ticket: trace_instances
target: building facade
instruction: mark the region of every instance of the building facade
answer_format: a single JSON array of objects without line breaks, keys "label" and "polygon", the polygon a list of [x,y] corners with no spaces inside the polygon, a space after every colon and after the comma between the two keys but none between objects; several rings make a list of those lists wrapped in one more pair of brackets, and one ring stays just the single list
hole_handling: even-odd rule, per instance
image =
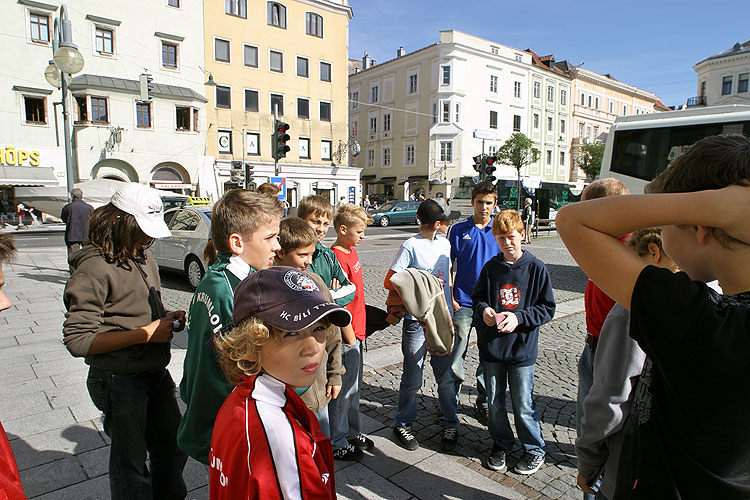
[{"label": "building facade", "polygon": [[710,106],[732,104],[750,104],[750,40],[743,43],[736,43],[730,48],[718,54],[709,57],[697,63],[693,68],[698,75],[698,85],[696,97],[688,98],[687,106],[693,106],[706,105]]},{"label": "building facade", "polygon": [[[214,188],[219,195],[227,188],[244,184],[250,187],[269,181],[273,177],[285,177],[287,201],[294,207],[300,198],[308,194],[320,194],[335,202],[343,196],[352,201],[359,199],[359,170],[348,165],[348,153],[356,147],[349,139],[347,121],[348,24],[353,15],[347,0],[286,0],[282,2],[259,0],[204,0],[205,68],[212,80],[206,87],[208,131],[207,154],[214,157]],[[288,146],[292,149],[275,166],[272,154],[272,135],[274,131],[274,109],[279,119],[290,126]]]}]

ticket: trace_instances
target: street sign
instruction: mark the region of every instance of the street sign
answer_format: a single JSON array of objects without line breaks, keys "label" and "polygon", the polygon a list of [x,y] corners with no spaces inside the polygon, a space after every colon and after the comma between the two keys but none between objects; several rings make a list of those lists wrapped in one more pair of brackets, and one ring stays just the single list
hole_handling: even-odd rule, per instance
[{"label": "street sign", "polygon": [[273,177],[269,178],[271,183],[279,186],[280,190],[278,195],[278,199],[284,201],[286,200],[286,177]]},{"label": "street sign", "polygon": [[496,140],[497,136],[495,131],[485,130],[479,129],[475,129],[473,134],[475,138],[486,140]]},{"label": "street sign", "polygon": [[350,186],[348,189],[348,203],[353,204],[357,203],[356,202],[356,191],[354,186]]}]

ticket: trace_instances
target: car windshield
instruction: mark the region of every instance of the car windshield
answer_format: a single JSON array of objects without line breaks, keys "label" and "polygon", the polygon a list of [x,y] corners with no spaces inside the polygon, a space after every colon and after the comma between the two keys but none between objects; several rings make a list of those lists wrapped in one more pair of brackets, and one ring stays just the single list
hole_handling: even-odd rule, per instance
[{"label": "car windshield", "polygon": [[378,208],[379,211],[390,211],[393,209],[394,205],[392,204],[386,204]]},{"label": "car windshield", "polygon": [[212,211],[204,211],[202,212],[209,220],[210,221],[211,219]]}]

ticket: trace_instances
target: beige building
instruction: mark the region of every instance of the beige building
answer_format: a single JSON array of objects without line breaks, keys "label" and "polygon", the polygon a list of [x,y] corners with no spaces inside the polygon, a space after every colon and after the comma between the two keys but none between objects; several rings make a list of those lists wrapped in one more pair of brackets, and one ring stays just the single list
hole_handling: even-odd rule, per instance
[{"label": "beige building", "polygon": [[737,42],[730,48],[719,53],[706,58],[695,64],[693,68],[697,74],[698,83],[697,96],[688,99],[687,106],[742,104],[750,104],[750,39],[742,43]]},{"label": "beige building", "polygon": [[[223,2],[204,0],[205,71],[209,81],[206,86],[208,134],[205,154],[216,157],[214,167],[216,191],[219,196],[225,188],[244,184],[258,185],[277,175],[285,178],[289,204],[294,207],[300,198],[311,193],[327,196],[333,202],[344,196],[350,199],[358,197],[359,169],[348,167],[349,141],[347,119],[348,26],[353,14],[347,0],[286,0],[282,2],[259,0],[227,0]],[[289,125],[290,151],[279,162],[275,172],[272,154],[273,108],[278,110],[278,118]]]}]

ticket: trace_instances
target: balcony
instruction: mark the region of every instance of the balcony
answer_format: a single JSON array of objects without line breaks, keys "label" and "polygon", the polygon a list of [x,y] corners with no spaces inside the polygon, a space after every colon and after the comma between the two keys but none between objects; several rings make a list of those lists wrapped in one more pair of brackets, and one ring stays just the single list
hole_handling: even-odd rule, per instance
[{"label": "balcony", "polygon": [[692,97],[688,98],[687,102],[687,106],[690,107],[701,106],[705,106],[706,104],[706,96],[695,96],[697,97]]}]

